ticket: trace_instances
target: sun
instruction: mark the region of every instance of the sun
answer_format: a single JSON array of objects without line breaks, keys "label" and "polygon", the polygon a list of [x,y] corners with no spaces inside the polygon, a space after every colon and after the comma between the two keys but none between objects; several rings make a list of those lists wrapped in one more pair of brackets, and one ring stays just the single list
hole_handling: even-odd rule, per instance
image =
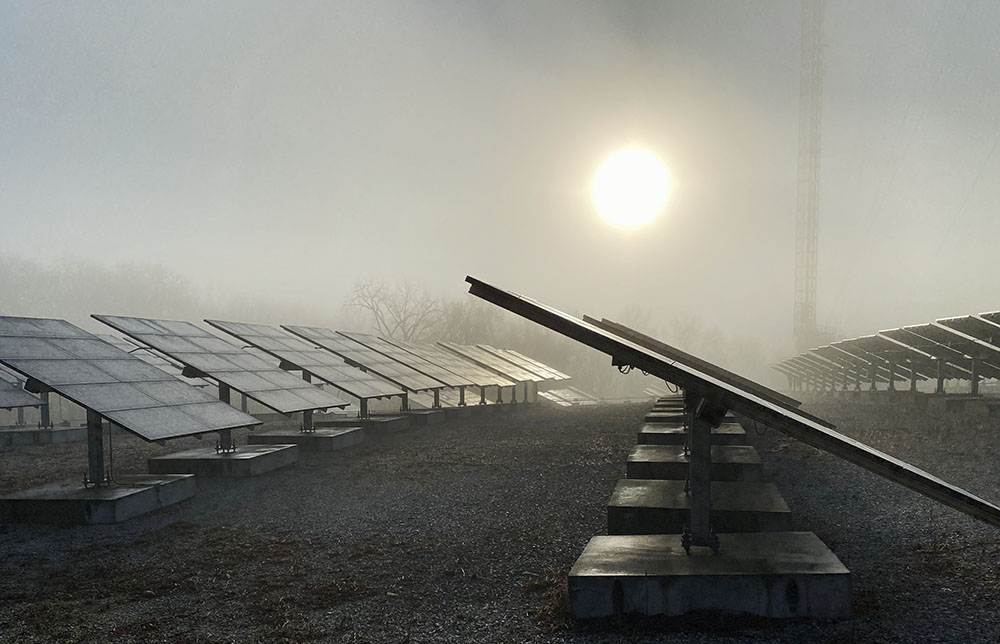
[{"label": "sun", "polygon": [[636,227],[649,221],[664,208],[669,194],[669,180],[666,167],[656,155],[645,149],[633,147],[617,151],[605,160],[597,170],[592,187],[592,198],[597,211],[610,223],[623,227]]}]

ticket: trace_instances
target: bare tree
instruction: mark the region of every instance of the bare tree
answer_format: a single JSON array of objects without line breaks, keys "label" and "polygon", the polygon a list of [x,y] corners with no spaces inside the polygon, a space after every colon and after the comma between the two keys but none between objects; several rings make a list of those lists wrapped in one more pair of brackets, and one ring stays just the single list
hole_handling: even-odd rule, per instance
[{"label": "bare tree", "polygon": [[420,342],[425,340],[441,322],[442,312],[442,303],[408,281],[404,280],[391,287],[382,282],[360,282],[353,287],[353,295],[347,300],[347,305],[367,311],[371,315],[376,332],[380,335],[408,342]]}]

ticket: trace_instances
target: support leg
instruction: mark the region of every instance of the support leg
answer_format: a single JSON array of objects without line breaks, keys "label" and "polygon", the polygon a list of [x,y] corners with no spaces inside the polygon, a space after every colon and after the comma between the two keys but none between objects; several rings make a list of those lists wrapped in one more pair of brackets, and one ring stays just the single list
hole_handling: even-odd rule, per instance
[{"label": "support leg", "polygon": [[103,442],[103,421],[100,415],[88,408],[87,416],[88,468],[85,481],[86,486],[92,485],[99,486],[108,483],[104,465]]},{"label": "support leg", "polygon": [[[219,441],[216,448],[217,452],[235,452],[235,444],[232,435],[232,430],[226,429],[218,432],[219,437]],[[229,386],[223,383],[219,383],[218,393],[220,401],[230,404],[231,398],[231,391]]]},{"label": "support leg", "polygon": [[940,359],[937,359],[936,364],[936,374],[937,380],[936,384],[935,393],[940,394],[944,394],[944,360]]},{"label": "support leg", "polygon": [[681,543],[688,552],[692,546],[707,546],[717,552],[719,547],[718,539],[711,525],[711,438],[712,424],[699,417],[701,399],[692,398],[687,401],[686,414],[688,419],[690,452],[689,457],[690,519]]},{"label": "support leg", "polygon": [[47,391],[40,394],[41,404],[39,409],[40,415],[40,429],[48,429],[52,427],[50,411],[50,395]]}]

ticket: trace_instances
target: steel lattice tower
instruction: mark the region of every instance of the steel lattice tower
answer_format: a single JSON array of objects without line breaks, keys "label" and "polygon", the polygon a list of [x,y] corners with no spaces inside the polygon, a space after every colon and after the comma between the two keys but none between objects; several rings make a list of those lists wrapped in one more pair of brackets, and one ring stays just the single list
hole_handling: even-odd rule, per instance
[{"label": "steel lattice tower", "polygon": [[803,0],[802,17],[799,122],[796,243],[793,333],[798,350],[802,351],[812,347],[817,336],[816,309],[818,227],[819,204],[823,57],[823,28],[824,0]]}]

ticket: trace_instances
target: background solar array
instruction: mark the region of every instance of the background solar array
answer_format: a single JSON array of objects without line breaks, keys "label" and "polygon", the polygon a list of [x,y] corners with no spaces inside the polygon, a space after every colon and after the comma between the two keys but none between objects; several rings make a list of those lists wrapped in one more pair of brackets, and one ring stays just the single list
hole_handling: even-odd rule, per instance
[{"label": "background solar array", "polygon": [[42,383],[58,394],[149,440],[163,439],[261,424],[256,419],[179,380],[159,369],[65,321],[49,319],[0,317],[0,361],[17,372]]},{"label": "background solar array", "polygon": [[365,399],[404,395],[402,388],[372,372],[365,372],[346,363],[338,356],[298,337],[292,336],[278,328],[273,326],[206,319],[207,323],[268,354],[306,371],[325,382],[356,398]]},{"label": "background solar array", "polygon": [[470,345],[461,345],[450,342],[438,342],[439,345],[458,354],[474,361],[490,369],[497,371],[509,379],[520,382],[527,381],[538,381],[539,377],[532,373],[525,370],[506,360],[492,354],[478,347]]},{"label": "background solar array", "polygon": [[450,387],[470,386],[475,384],[471,379],[412,353],[374,335],[358,333],[337,331],[338,333],[358,342],[445,384]]},{"label": "background solar array", "polygon": [[389,340],[394,344],[431,362],[463,375],[470,380],[477,386],[483,387],[494,386],[514,386],[515,382],[471,360],[437,345],[418,345],[395,340]]},{"label": "background solar array", "polygon": [[99,338],[126,352],[130,353],[142,361],[157,367],[169,374],[193,386],[200,387],[215,386],[203,378],[183,376],[183,368],[167,360],[147,347],[143,347],[119,336],[111,334],[94,334]]},{"label": "background solar array", "polygon": [[505,357],[512,357],[525,362],[527,364],[533,365],[538,369],[534,369],[537,373],[539,368],[543,374],[547,374],[550,379],[557,381],[572,379],[570,376],[542,362],[511,349],[497,349],[498,352]]},{"label": "background solar array", "polygon": [[282,325],[284,329],[300,337],[336,354],[350,363],[358,365],[410,391],[422,391],[442,388],[446,385],[396,360],[329,329],[317,327]]},{"label": "background solar array", "polygon": [[188,322],[101,315],[92,316],[147,346],[151,347],[182,364],[197,370],[262,404],[283,414],[326,408],[343,407],[348,404],[326,391],[299,378]]}]

